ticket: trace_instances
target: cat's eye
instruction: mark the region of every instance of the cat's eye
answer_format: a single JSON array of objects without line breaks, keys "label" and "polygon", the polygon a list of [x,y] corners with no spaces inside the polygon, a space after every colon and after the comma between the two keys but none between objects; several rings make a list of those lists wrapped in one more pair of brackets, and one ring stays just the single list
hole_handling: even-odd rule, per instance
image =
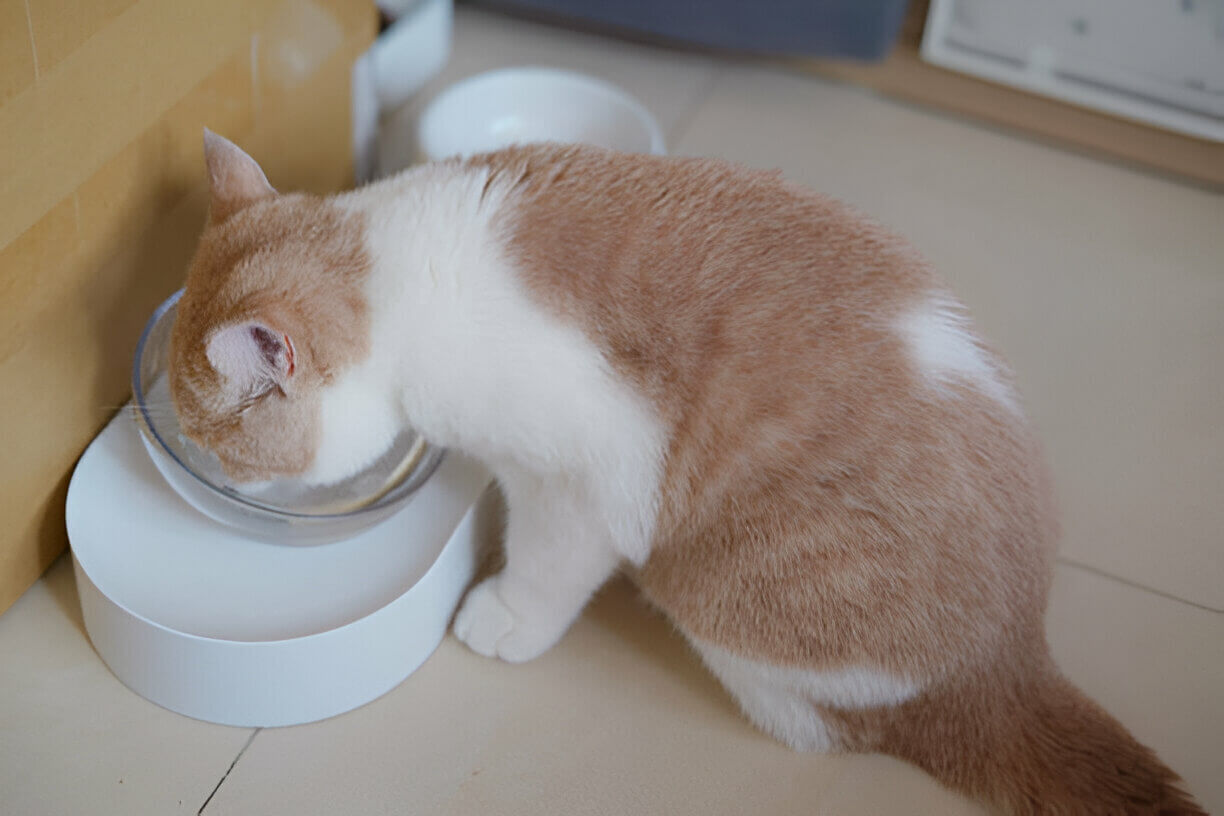
[{"label": "cat's eye", "polygon": [[239,403],[236,409],[236,413],[239,417],[245,415],[255,404],[258,400],[258,398],[253,397],[244,399],[243,401]]}]

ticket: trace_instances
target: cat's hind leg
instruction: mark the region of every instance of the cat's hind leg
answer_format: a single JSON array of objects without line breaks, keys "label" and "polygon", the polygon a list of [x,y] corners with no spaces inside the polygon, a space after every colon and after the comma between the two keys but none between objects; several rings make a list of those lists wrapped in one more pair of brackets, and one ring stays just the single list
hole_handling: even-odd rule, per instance
[{"label": "cat's hind leg", "polygon": [[839,748],[834,737],[807,696],[786,678],[753,662],[739,658],[721,649],[694,643],[707,666],[736,700],[744,714],[756,727],[795,750],[822,752],[834,751]]},{"label": "cat's hind leg", "polygon": [[836,729],[821,717],[820,708],[859,710],[895,704],[911,698],[920,691],[917,684],[879,670],[856,667],[821,670],[781,666],[744,657],[716,646],[693,641],[695,647],[705,663],[737,701],[751,723],[781,742],[797,750],[823,752],[835,752],[844,748]]}]

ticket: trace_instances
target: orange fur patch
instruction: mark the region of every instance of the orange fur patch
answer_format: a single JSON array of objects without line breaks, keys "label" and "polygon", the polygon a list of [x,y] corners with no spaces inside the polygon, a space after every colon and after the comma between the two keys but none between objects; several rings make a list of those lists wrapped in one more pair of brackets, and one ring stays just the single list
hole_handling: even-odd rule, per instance
[{"label": "orange fur patch", "polygon": [[[245,481],[302,473],[310,466],[317,445],[319,388],[369,353],[368,305],[363,287],[370,265],[363,243],[364,229],[359,216],[345,213],[321,198],[294,193],[258,201],[206,227],[188,273],[185,293],[180,301],[170,349],[171,391],[183,430],[200,445],[216,452],[230,477]],[[249,321],[258,322],[289,338],[294,372],[282,392],[272,392],[246,408],[223,399],[217,373],[205,358],[208,339],[220,327]]]}]

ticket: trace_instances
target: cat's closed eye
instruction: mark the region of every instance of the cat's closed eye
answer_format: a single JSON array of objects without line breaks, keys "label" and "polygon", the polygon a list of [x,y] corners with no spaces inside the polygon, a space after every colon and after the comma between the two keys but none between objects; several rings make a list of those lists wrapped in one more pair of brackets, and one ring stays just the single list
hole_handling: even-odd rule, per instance
[{"label": "cat's closed eye", "polygon": [[236,407],[236,414],[241,417],[258,404],[274,392],[280,392],[281,396],[284,396],[284,392],[278,384],[274,382],[269,382],[253,394],[242,399]]}]

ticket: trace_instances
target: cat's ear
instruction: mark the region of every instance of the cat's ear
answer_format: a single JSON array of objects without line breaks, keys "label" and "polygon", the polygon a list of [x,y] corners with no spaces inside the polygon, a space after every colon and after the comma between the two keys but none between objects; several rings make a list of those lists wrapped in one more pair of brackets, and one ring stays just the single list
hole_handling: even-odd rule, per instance
[{"label": "cat's ear", "polygon": [[226,390],[240,397],[248,397],[278,387],[283,390],[295,372],[294,347],[290,337],[258,322],[245,322],[220,328],[208,340],[206,350],[207,359],[213,367],[225,380]]},{"label": "cat's ear", "polygon": [[209,177],[210,191],[209,219],[213,223],[219,223],[234,213],[260,200],[274,196],[276,192],[257,163],[238,146],[206,128],[204,132],[204,154]]}]

